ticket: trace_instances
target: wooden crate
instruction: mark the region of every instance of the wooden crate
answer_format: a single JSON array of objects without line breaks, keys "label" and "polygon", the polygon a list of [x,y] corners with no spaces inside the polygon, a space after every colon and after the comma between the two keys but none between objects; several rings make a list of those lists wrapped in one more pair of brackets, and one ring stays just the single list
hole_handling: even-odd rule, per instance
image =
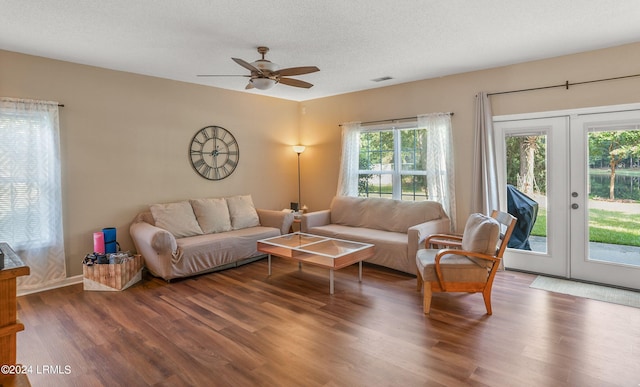
[{"label": "wooden crate", "polygon": [[118,264],[97,264],[89,265],[83,264],[83,280],[84,290],[99,291],[120,291],[126,289],[141,280],[142,276],[143,260],[141,255],[135,255],[128,261]]}]

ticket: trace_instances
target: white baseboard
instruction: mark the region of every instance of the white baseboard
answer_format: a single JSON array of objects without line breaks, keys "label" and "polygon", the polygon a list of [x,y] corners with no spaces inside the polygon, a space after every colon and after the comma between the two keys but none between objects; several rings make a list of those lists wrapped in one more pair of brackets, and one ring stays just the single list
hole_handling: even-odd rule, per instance
[{"label": "white baseboard", "polygon": [[17,296],[22,296],[26,295],[40,292],[59,288],[76,284],[83,283],[83,275],[76,275],[78,276],[68,277],[62,281],[57,283],[40,288],[23,290],[18,289]]}]

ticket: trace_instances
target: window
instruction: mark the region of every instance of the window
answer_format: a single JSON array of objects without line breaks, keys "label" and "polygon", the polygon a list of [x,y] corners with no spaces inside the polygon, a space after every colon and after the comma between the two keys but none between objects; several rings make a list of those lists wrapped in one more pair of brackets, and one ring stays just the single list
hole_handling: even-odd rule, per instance
[{"label": "window", "polygon": [[59,145],[58,110],[57,103],[10,99],[2,98],[0,102],[0,232],[3,242],[7,242],[21,257],[31,270],[31,275],[19,278],[18,283],[20,289],[33,289],[63,280],[66,276],[62,224]]},{"label": "window", "polygon": [[456,209],[455,204],[455,180],[453,162],[451,112],[418,115],[413,121],[382,126],[364,126],[359,122],[350,122],[342,124],[342,148],[341,161],[337,187],[337,195],[344,196],[378,197],[402,200],[419,201],[429,200],[439,202],[451,220],[452,230],[455,230]]},{"label": "window", "polygon": [[51,201],[48,196],[51,191],[50,174],[48,166],[53,145],[46,130],[46,118],[42,114],[23,112],[8,114],[3,112],[0,118],[0,133],[2,156],[0,160],[2,167],[0,171],[0,229],[4,238],[16,249],[20,249],[29,243],[35,243],[41,245],[47,245],[52,239],[51,230],[45,227],[43,216],[48,212],[47,207]]},{"label": "window", "polygon": [[382,197],[414,201],[422,201],[427,200],[426,183],[426,157],[424,143],[426,136],[426,129],[420,129],[415,128],[394,128],[371,131],[364,131],[360,133],[358,184],[358,196],[365,197]]}]

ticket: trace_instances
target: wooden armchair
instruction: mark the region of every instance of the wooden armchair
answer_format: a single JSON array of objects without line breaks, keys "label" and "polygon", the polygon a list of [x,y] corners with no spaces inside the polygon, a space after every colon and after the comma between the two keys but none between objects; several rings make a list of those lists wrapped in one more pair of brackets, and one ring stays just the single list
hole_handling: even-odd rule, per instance
[{"label": "wooden armchair", "polygon": [[430,312],[432,292],[457,292],[482,293],[488,315],[492,315],[491,300],[491,292],[494,279],[510,237],[516,223],[516,218],[505,212],[493,211],[491,217],[481,214],[472,214],[467,221],[463,235],[435,234],[428,237],[425,242],[425,249],[419,249],[416,256],[417,272],[417,291],[424,289],[424,297],[423,306],[425,315]]}]

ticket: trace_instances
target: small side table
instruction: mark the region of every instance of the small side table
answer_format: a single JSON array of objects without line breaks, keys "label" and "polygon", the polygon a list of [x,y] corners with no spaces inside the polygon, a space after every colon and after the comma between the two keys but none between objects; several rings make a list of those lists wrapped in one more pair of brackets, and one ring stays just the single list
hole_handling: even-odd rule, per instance
[{"label": "small side table", "polygon": [[[289,233],[292,233],[297,231],[301,231],[301,218],[294,218],[292,225],[290,227]],[[294,225],[298,225],[295,227],[294,229]]]}]

